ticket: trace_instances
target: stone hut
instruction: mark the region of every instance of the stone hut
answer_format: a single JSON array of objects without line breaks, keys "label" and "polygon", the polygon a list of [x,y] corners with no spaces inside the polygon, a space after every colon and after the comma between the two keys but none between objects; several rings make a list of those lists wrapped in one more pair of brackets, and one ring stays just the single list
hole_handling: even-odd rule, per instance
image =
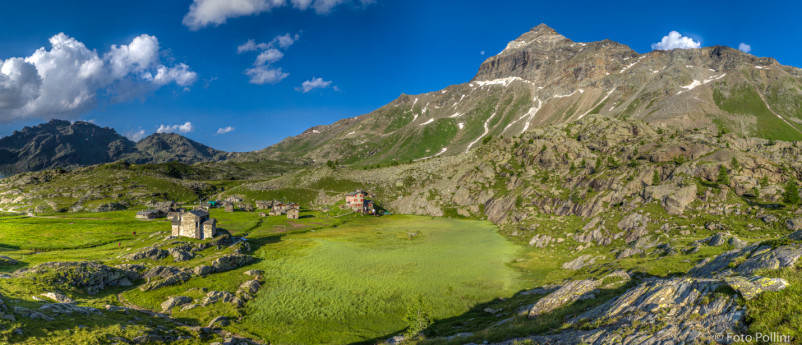
[{"label": "stone hut", "polygon": [[272,201],[267,201],[259,200],[255,202],[255,204],[257,209],[264,209],[264,210],[268,209],[272,207]]},{"label": "stone hut", "polygon": [[275,207],[274,207],[269,211],[269,215],[272,216],[278,216],[282,215],[282,212],[278,209]]},{"label": "stone hut", "polygon": [[248,212],[253,212],[254,210],[254,206],[252,204],[246,203],[244,204],[243,204],[241,208],[245,211]]},{"label": "stone hut", "polygon": [[289,208],[286,213],[288,219],[299,219],[300,214],[300,210],[297,208]]},{"label": "stone hut", "polygon": [[230,204],[242,202],[243,200],[243,198],[239,196],[235,195],[234,195],[226,198],[225,201]]},{"label": "stone hut", "polygon": [[272,210],[276,210],[280,213],[278,214],[282,214],[286,213],[287,207],[287,205],[283,203],[279,202],[280,203],[274,203]]},{"label": "stone hut", "polygon": [[189,237],[199,239],[210,238],[216,236],[216,219],[212,218],[209,218],[209,213],[201,208],[187,212],[183,212],[179,214],[179,219],[172,221],[172,236],[178,237],[179,236]]},{"label": "stone hut", "polygon": [[139,219],[150,219],[163,218],[167,215],[164,211],[157,209],[149,209],[151,210],[146,210],[138,212],[137,211],[136,218]]},{"label": "stone hut", "polygon": [[264,212],[260,212],[259,215],[261,217],[265,217],[268,215]]}]

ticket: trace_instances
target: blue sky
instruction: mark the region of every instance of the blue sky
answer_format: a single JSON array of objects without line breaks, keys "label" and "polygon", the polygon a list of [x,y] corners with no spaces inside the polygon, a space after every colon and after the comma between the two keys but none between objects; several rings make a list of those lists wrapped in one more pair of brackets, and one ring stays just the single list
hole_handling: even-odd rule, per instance
[{"label": "blue sky", "polygon": [[[574,41],[615,40],[643,54],[673,30],[703,46],[749,44],[753,55],[774,57],[782,64],[802,67],[802,26],[797,24],[802,2],[772,2],[770,6],[738,1],[678,1],[663,3],[586,1],[565,5],[560,2],[484,0],[445,1],[331,0],[235,0],[240,6],[222,0],[118,1],[26,1],[5,3],[0,16],[0,136],[54,118],[90,120],[129,135],[148,135],[158,130],[175,131],[213,147],[229,151],[248,151],[264,148],[309,127],[367,113],[395,99],[401,93],[413,94],[433,91],[470,80],[483,60],[501,51],[508,42],[542,22]],[[53,39],[71,49],[70,54],[57,55],[51,45]],[[238,48],[252,38],[255,50],[238,52]],[[42,66],[50,66],[52,73],[42,78]],[[323,86],[304,91],[302,84],[316,85]],[[257,64],[257,56],[264,52],[264,63]],[[269,77],[252,80],[270,70]],[[80,70],[73,61],[84,61]],[[35,50],[44,48],[34,59]]]}]

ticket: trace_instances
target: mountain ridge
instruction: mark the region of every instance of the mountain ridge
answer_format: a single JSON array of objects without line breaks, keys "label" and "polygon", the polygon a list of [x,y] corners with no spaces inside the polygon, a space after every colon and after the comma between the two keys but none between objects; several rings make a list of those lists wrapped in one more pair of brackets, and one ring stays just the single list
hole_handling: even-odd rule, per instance
[{"label": "mountain ridge", "polygon": [[14,131],[11,135],[0,139],[0,176],[11,175],[21,172],[57,168],[67,168],[106,163],[122,160],[139,164],[175,161],[190,164],[199,162],[220,161],[237,155],[211,148],[177,134],[154,134],[136,143],[121,135],[111,128],[98,126],[89,122],[79,121],[73,122],[55,119],[48,122]]},{"label": "mountain ridge", "polygon": [[485,60],[469,82],[449,86],[442,90],[416,95],[403,94],[388,104],[370,113],[311,128],[265,149],[244,155],[243,159],[305,158],[317,162],[330,160],[365,165],[412,161],[442,155],[453,155],[473,149],[484,137],[511,137],[539,127],[574,121],[589,114],[640,119],[660,127],[693,128],[709,128],[751,136],[789,141],[802,140],[802,69],[780,65],[775,59],[756,57],[728,47],[716,46],[685,50],[657,51],[640,54],[625,45],[609,40],[585,43],[571,41],[543,23],[510,42],[502,52]]}]

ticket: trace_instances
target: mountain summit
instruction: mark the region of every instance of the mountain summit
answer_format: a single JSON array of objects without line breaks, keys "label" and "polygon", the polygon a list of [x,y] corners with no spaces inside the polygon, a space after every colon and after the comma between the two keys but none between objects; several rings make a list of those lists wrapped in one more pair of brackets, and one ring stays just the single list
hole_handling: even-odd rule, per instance
[{"label": "mountain summit", "polygon": [[485,60],[470,82],[419,95],[402,95],[390,103],[368,114],[317,127],[246,157],[252,159],[263,157],[288,159],[302,157],[317,161],[337,160],[345,163],[376,164],[415,160],[470,151],[488,137],[509,137],[554,124],[569,123],[590,114],[612,117],[640,119],[659,127],[674,128],[705,128],[765,138],[791,141],[802,139],[802,70],[780,64],[772,58],[761,58],[722,46],[639,53],[622,44],[608,40],[584,43],[570,40],[542,23],[510,42],[502,52]]}]

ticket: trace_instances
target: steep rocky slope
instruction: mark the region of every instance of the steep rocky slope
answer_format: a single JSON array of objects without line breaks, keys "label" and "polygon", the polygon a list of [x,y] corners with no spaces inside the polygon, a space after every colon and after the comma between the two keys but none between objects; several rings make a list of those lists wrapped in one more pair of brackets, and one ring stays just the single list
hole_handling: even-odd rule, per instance
[{"label": "steep rocky slope", "polygon": [[404,95],[372,113],[339,121],[329,125],[312,127],[300,135],[245,157],[250,160],[259,157],[286,158],[305,157],[320,162],[335,160],[346,163],[371,164],[409,161],[428,157],[454,155],[475,149],[485,137],[512,137],[540,127],[574,121],[591,114],[599,114],[609,117],[639,119],[662,128],[707,128],[769,139],[794,140],[802,138],[802,90],[802,69],[781,65],[771,58],[759,58],[730,48],[718,46],[687,50],[657,51],[639,54],[626,46],[609,40],[586,43],[574,42],[541,24],[508,44],[504,51],[486,60],[470,83],[454,85],[442,90],[419,95]]}]

